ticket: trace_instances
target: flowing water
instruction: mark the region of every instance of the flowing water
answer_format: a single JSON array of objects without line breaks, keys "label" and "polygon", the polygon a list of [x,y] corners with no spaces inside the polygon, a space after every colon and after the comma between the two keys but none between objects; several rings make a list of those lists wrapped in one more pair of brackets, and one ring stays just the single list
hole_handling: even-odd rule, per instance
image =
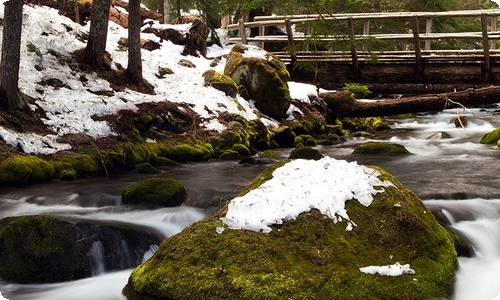
[{"label": "flowing water", "polygon": [[[475,255],[469,258],[460,258],[460,267],[457,273],[454,300],[491,300],[500,294],[500,280],[497,275],[500,270],[500,187],[498,183],[500,151],[496,145],[482,145],[478,142],[484,134],[500,126],[500,119],[493,109],[481,110],[460,111],[460,115],[468,117],[469,123],[467,128],[456,128],[453,124],[457,111],[451,110],[436,114],[422,114],[415,118],[403,120],[392,119],[392,129],[376,137],[404,145],[413,154],[409,156],[384,157],[352,155],[352,150],[368,138],[354,138],[338,145],[318,148],[326,155],[363,164],[381,166],[392,174],[420,197],[442,223],[457,232],[474,245]],[[120,195],[124,186],[148,176],[135,173],[122,174],[112,177],[69,182],[54,183],[18,188],[1,188],[0,193],[0,217],[34,214],[44,214],[102,224],[131,228],[140,232],[149,232],[153,236],[142,245],[141,260],[148,259],[157,248],[159,241],[180,231],[189,224],[214,212],[207,207],[212,201],[232,197],[267,166],[263,165],[244,167],[234,162],[212,162],[191,164],[167,169],[160,175],[176,178],[187,187],[189,198],[186,206],[149,210],[120,204]],[[58,299],[73,300],[96,299],[100,300],[125,299],[120,293],[133,267],[127,267],[128,260],[116,262],[125,269],[109,270],[103,257],[103,240],[109,238],[119,238],[108,233],[94,243],[89,254],[93,259],[93,277],[64,283],[27,285],[13,284],[0,281],[0,292],[8,299]],[[130,246],[125,240],[119,252],[124,256],[131,256]],[[290,150],[283,150],[282,155],[286,156]],[[157,235],[158,242],[153,241]]]}]

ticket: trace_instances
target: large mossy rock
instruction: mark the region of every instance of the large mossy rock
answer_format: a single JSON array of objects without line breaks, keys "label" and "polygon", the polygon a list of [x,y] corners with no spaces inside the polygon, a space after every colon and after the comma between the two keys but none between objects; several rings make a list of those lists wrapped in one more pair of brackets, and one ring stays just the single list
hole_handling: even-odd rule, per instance
[{"label": "large mossy rock", "polygon": [[255,101],[256,108],[264,114],[279,119],[285,118],[286,114],[291,102],[290,92],[287,83],[290,77],[285,64],[278,58],[272,54],[260,49],[264,57],[255,57],[248,53],[258,51],[254,49],[251,51],[246,47],[242,45],[235,45],[228,56],[224,70],[224,74],[230,77],[238,85],[244,86],[250,98]]},{"label": "large mossy rock", "polygon": [[[181,299],[186,300],[209,299],[213,300],[232,299],[248,300],[293,299],[333,299],[340,300],[379,299],[390,300],[413,299],[417,300],[449,297],[452,293],[455,271],[458,265],[452,234],[441,226],[419,198],[383,169],[374,168],[380,172],[379,180],[388,180],[395,185],[383,187],[385,191],[375,195],[370,206],[366,207],[355,201],[347,201],[345,207],[351,220],[358,225],[351,231],[346,230],[346,221],[336,223],[315,209],[300,214],[297,218],[272,226],[273,230],[268,233],[237,229],[229,229],[221,219],[226,213],[225,208],[215,215],[195,223],[178,234],[164,241],[154,256],[133,271],[123,292],[129,300],[158,299]],[[397,262],[410,265],[416,274],[394,277],[361,273],[360,268],[375,265],[391,265]],[[254,189],[273,176],[273,170],[287,162],[281,162],[274,165],[256,178],[242,194]]]},{"label": "large mossy rock", "polygon": [[407,155],[411,154],[404,146],[396,143],[385,142],[381,142],[369,141],[371,142],[366,142],[360,145],[354,149],[353,154],[374,155]]},{"label": "large mossy rock", "polygon": [[0,276],[3,280],[19,283],[32,283],[55,282],[78,279],[90,275],[90,266],[81,263],[86,260],[86,250],[74,241],[78,240],[76,225],[52,217],[44,216],[24,216],[0,219]]},{"label": "large mossy rock", "polygon": [[69,281],[89,277],[107,271],[112,271],[133,268],[142,262],[144,254],[149,250],[151,244],[159,244],[163,237],[156,233],[148,230],[116,223],[109,225],[102,221],[98,224],[83,222],[70,222],[50,216],[30,215],[26,216],[10,217],[0,220],[0,277],[6,281],[25,284],[32,283],[49,283]]},{"label": "large mossy rock", "polygon": [[122,203],[127,204],[142,204],[156,206],[168,207],[179,206],[185,201],[187,194],[186,190],[183,185],[173,178],[147,178],[129,185],[124,188],[122,192]]}]

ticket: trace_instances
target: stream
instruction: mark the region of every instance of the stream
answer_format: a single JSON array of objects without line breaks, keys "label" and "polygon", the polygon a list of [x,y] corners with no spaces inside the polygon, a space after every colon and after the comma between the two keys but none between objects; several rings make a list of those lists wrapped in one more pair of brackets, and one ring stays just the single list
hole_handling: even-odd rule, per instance
[{"label": "stream", "polygon": [[[500,126],[500,119],[493,109],[473,109],[459,112],[462,117],[467,117],[469,125],[465,128],[455,127],[452,121],[456,118],[457,110],[448,110],[434,114],[421,114],[414,118],[402,120],[390,119],[392,130],[377,134],[377,139],[382,139],[404,145],[412,154],[408,156],[364,156],[352,154],[353,148],[371,138],[353,138],[335,146],[317,146],[324,155],[368,165],[378,165],[387,170],[423,200],[440,222],[449,226],[472,243],[475,251],[475,256],[470,258],[459,257],[460,266],[456,276],[455,294],[451,300],[492,300],[500,294],[500,280],[497,275],[500,270],[500,186],[498,182],[500,150],[496,145],[483,145],[478,142],[483,135]],[[128,184],[150,176],[133,172],[99,178],[69,182],[59,182],[23,187],[1,188],[0,193],[0,218],[32,214],[39,214],[111,224],[125,224],[153,230],[164,238],[174,235],[190,224],[213,213],[208,204],[215,200],[232,198],[267,166],[263,165],[243,166],[233,161],[195,163],[163,169],[161,176],[176,178],[187,188],[189,200],[181,207],[148,210],[119,204],[121,191]],[[88,278],[64,283],[23,285],[0,281],[0,294],[10,300],[32,299],[43,300],[75,300],[94,299],[101,300],[126,299],[120,294],[132,269],[106,270],[96,245],[95,258],[95,276]],[[142,259],[147,259],[158,246],[152,243]],[[285,158],[292,149],[281,149],[280,154]]]}]

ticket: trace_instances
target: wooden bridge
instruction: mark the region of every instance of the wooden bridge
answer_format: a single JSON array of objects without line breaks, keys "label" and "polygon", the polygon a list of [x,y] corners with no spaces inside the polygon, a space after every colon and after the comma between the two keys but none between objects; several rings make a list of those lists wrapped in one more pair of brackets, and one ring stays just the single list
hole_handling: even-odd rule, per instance
[{"label": "wooden bridge", "polygon": [[[393,83],[404,84],[468,84],[475,85],[500,81],[500,51],[497,47],[497,42],[500,38],[500,31],[497,31],[497,20],[500,15],[500,10],[472,10],[470,11],[424,12],[365,13],[350,14],[265,16],[255,17],[251,23],[240,20],[238,24],[229,25],[228,30],[238,31],[238,36],[229,40],[236,43],[253,44],[272,52],[289,65],[292,76],[298,73],[304,79],[321,83],[323,87],[330,88],[336,85],[351,82],[379,84]],[[452,26],[447,26],[447,31],[443,33],[441,23],[445,20],[454,20],[457,24],[466,20],[472,25],[473,31],[459,32]],[[311,24],[320,22],[332,30],[327,34],[314,34]],[[397,32],[389,32],[384,25],[396,22],[401,25]],[[309,71],[297,67],[307,65],[317,68]],[[458,42],[464,47],[456,50]],[[257,32],[249,36],[248,30]]]}]

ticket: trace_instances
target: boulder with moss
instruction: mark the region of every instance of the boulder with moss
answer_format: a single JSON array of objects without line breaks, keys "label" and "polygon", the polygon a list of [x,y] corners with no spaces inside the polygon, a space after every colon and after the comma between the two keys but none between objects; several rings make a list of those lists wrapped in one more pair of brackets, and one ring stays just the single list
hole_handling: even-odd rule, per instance
[{"label": "boulder with moss", "polygon": [[202,74],[204,81],[205,86],[211,86],[218,90],[222,91],[227,95],[231,97],[235,97],[238,91],[238,87],[232,78],[224,74],[219,73],[212,69],[206,71]]},{"label": "boulder with moss", "polygon": [[407,155],[411,154],[404,146],[396,143],[385,142],[381,142],[369,141],[371,142],[366,142],[358,146],[354,149],[353,154],[374,155]]},{"label": "boulder with moss", "polygon": [[318,150],[308,146],[300,146],[296,148],[290,153],[290,154],[288,158],[291,159],[307,159],[318,160],[324,157],[322,153]]},{"label": "boulder with moss", "polygon": [[165,207],[179,206],[186,200],[187,192],[183,185],[173,178],[147,178],[131,184],[125,187],[122,192],[122,203],[127,204],[140,204]]},{"label": "boulder with moss", "polygon": [[[451,233],[441,226],[419,198],[388,173],[379,168],[367,168],[367,172],[379,180],[374,186],[377,190],[370,205],[362,204],[360,200],[344,202],[348,219],[337,216],[336,221],[318,208],[304,211],[296,216],[286,216],[269,225],[269,230],[264,232],[230,228],[226,222],[234,201],[252,193],[266,195],[258,192],[263,183],[273,179],[278,168],[296,161],[277,163],[260,175],[235,199],[225,209],[190,226],[178,234],[162,242],[159,249],[151,259],[140,265],[133,271],[123,292],[129,300],[161,299],[181,299],[186,300],[209,299],[213,300],[232,299],[249,300],[316,299],[357,300],[361,299],[408,300],[435,299],[450,296],[453,290],[454,274],[458,266],[457,256]],[[407,274],[395,277],[362,273],[362,268],[369,266],[398,266],[408,265]],[[315,171],[329,169],[331,173],[321,177],[322,181],[342,172],[331,160],[313,161],[323,165]],[[342,176],[337,176],[338,180],[330,185],[342,191]],[[270,210],[263,210],[266,214],[257,215],[255,219],[266,218]],[[278,199],[266,198],[271,206]],[[310,193],[316,197],[320,195],[311,189]]]},{"label": "boulder with moss", "polygon": [[[250,98],[255,101],[255,107],[262,113],[275,118],[281,119],[286,117],[287,110],[290,106],[291,102],[290,92],[287,83],[290,77],[285,64],[277,57],[272,54],[260,49],[251,49],[243,45],[235,45],[229,53],[224,70],[224,74],[232,78],[236,84],[244,86]],[[249,54],[260,52],[261,57]]]},{"label": "boulder with moss", "polygon": [[80,243],[74,242],[79,240],[75,225],[52,217],[44,216],[25,216],[7,218],[0,220],[0,277],[5,280],[18,283],[34,283],[68,281],[91,275],[90,263],[86,265],[86,250]]},{"label": "boulder with moss", "polygon": [[480,141],[481,144],[492,144],[496,143],[500,141],[500,127],[484,135],[483,136]]},{"label": "boulder with moss", "polygon": [[[158,244],[164,238],[156,233],[152,233],[145,229],[119,224],[108,225],[101,221],[97,224],[82,222],[70,222],[51,216],[30,215],[26,216],[10,217],[0,220],[0,277],[4,280],[16,283],[50,283],[67,281],[90,277],[102,271],[111,271],[132,268],[142,262],[144,254],[149,250],[151,244]],[[102,261],[96,260],[95,251],[100,251]]]}]

